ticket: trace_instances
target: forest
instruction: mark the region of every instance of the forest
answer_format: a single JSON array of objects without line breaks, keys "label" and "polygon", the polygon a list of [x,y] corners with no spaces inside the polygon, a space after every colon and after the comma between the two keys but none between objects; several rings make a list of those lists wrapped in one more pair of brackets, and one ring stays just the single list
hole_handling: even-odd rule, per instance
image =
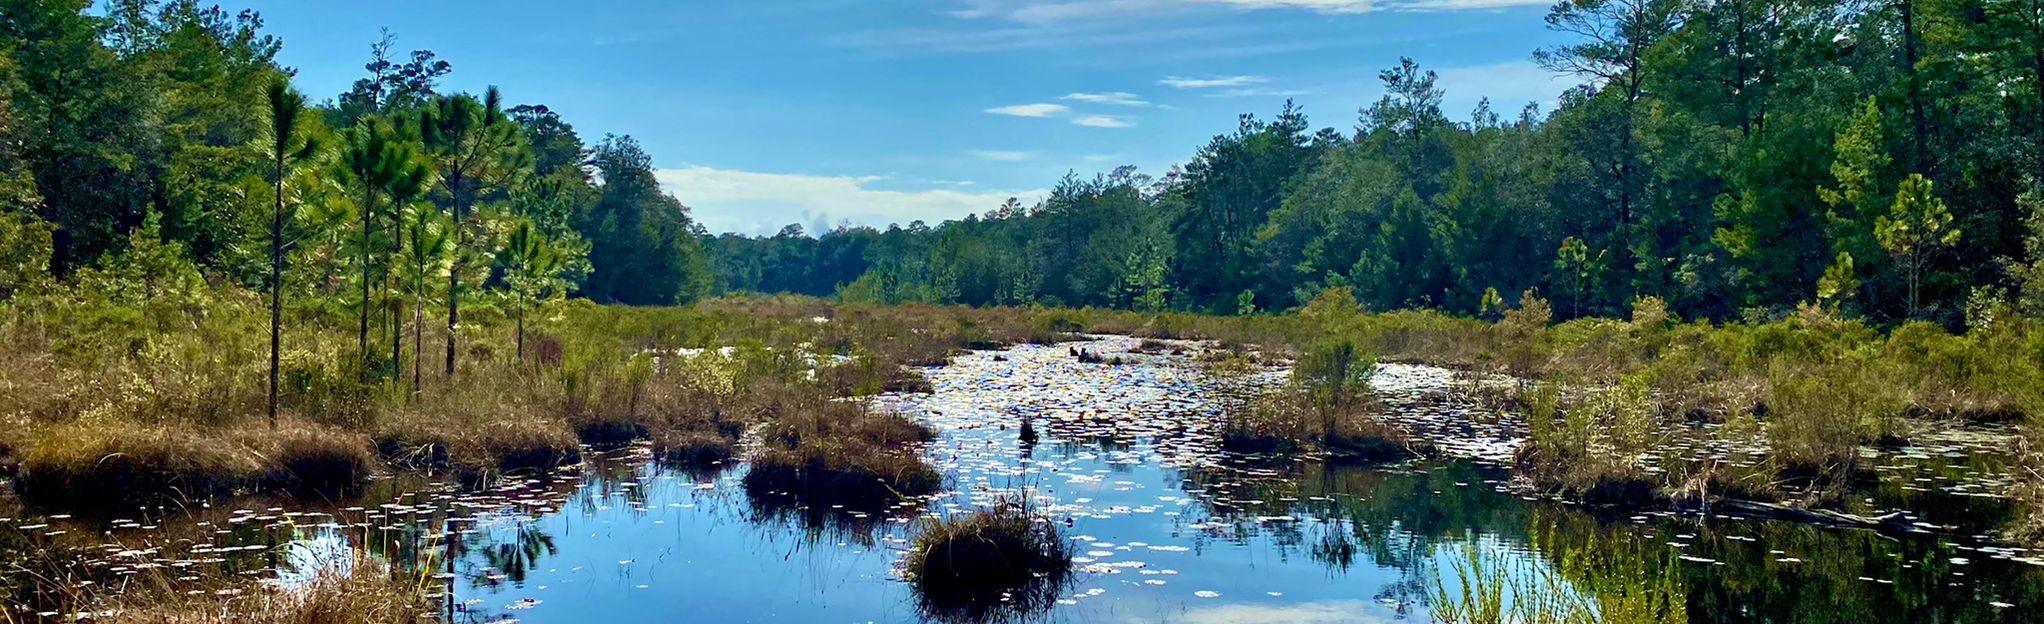
[{"label": "forest", "polygon": [[[572,622],[623,604],[647,621],[789,601],[791,619],[989,622],[1151,604],[1122,593],[1154,592],[1160,620],[1225,594],[1300,608],[1316,592],[1347,598],[1371,575],[1396,574],[1356,609],[1422,608],[1434,622],[1997,621],[2044,605],[2044,435],[2044,0],[1562,0],[1544,18],[1567,43],[1526,53],[1575,85],[1554,103],[1448,112],[1439,76],[1409,57],[1378,73],[1382,97],[1321,128],[1295,104],[1244,115],[1168,171],[1069,172],[1036,204],[1012,200],[954,220],[755,235],[706,232],[631,135],[585,136],[546,103],[444,88],[459,63],[386,32],[363,43],[361,76],[342,93],[302,93],[261,15],[184,0],[0,0],[0,389],[0,621],[419,623],[468,621]],[[581,598],[535,593],[593,570],[557,559],[619,550],[618,579],[692,578],[665,594],[605,577]],[[835,580],[808,596],[724,597],[788,587],[793,552]],[[345,563],[301,572],[307,544],[328,544]],[[1116,515],[1171,515],[1117,537]],[[636,531],[560,529],[564,515]],[[757,563],[751,577],[702,562]]]},{"label": "forest", "polygon": [[1529,288],[1554,301],[1562,318],[1620,314],[1639,296],[1659,297],[1684,319],[1774,319],[1806,302],[1885,325],[1920,318],[1960,328],[1969,302],[2019,299],[2032,314],[2044,310],[2037,269],[2044,233],[2044,197],[2033,187],[2044,161],[2044,4],[2022,0],[1837,2],[1786,0],[1611,0],[1561,3],[1546,21],[1575,42],[1530,52],[1539,65],[1580,82],[1558,102],[1511,110],[1445,111],[1435,75],[1410,58],[1380,73],[1384,95],[1335,127],[1318,128],[1290,104],[1270,117],[1242,116],[1235,131],[1215,137],[1170,171],[1150,175],[1123,168],[1099,175],[1069,175],[1037,206],[1005,205],[959,220],[875,228],[844,226],[811,237],[794,225],[769,238],[723,235],[706,241],[720,292],[793,292],[873,301],[1090,306],[1228,314],[1295,309],[1328,287],[1350,286],[1371,310],[1430,308],[1463,315],[1492,315]]},{"label": "forest", "polygon": [[[1350,286],[1371,310],[1423,308],[1491,316],[1529,289],[1554,300],[1562,318],[1622,314],[1638,296],[1660,297],[1683,319],[1774,319],[1806,302],[1886,325],[1922,318],[1961,329],[1968,304],[2008,299],[2033,312],[2044,309],[2044,285],[2036,285],[2044,196],[2031,187],[2044,162],[2044,9],[2024,0],[1857,2],[1623,0],[1558,5],[1547,21],[1578,42],[1530,52],[1542,66],[1581,81],[1553,106],[1444,112],[1434,74],[1409,58],[1380,74],[1384,96],[1360,109],[1352,126],[1317,128],[1290,103],[1267,119],[1248,114],[1166,173],[1069,174],[1037,205],[1012,202],[941,224],[845,225],[812,236],[794,224],[769,237],[706,233],[651,176],[652,160],[628,135],[588,142],[545,104],[508,105],[492,94],[440,94],[438,84],[454,67],[427,49],[402,53],[391,35],[366,47],[365,77],[296,120],[292,140],[330,147],[280,169],[266,153],[266,85],[289,77],[258,17],[185,3],[120,2],[100,16],[73,4],[28,2],[10,11],[0,124],[6,214],[48,225],[53,275],[93,267],[146,225],[209,273],[255,287],[266,279],[267,196],[282,188],[302,214],[288,220],[287,288],[339,298],[366,260],[394,298],[403,265],[430,272],[444,261],[457,276],[421,297],[465,284],[630,304],[674,304],[724,292],[795,293],[862,301],[1105,307],[1228,314],[1295,309],[1326,288]],[[427,169],[423,182],[367,175],[409,153]],[[366,234],[380,254],[348,253]],[[535,249],[551,261],[522,265],[518,254]],[[531,245],[512,251],[521,224]]]}]

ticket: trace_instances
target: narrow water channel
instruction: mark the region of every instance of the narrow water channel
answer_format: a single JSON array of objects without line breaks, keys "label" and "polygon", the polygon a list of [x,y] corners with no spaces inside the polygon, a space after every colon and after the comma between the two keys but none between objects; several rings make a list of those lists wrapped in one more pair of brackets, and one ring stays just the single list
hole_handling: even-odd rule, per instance
[{"label": "narrow water channel", "polygon": [[[1440,580],[1452,590],[1472,551],[1519,574],[1546,572],[1583,595],[1644,592],[1679,603],[1690,622],[2024,622],[2044,619],[2044,571],[2033,552],[1998,547],[1961,526],[1879,531],[1691,514],[1610,514],[1524,496],[1493,462],[1510,437],[1509,425],[1461,418],[1443,370],[1386,366],[1378,381],[1394,411],[1464,452],[1388,466],[1349,467],[1222,457],[1213,446],[1221,407],[1238,385],[1220,382],[1182,355],[1130,355],[1122,365],[1082,364],[1059,344],[972,353],[930,373],[934,394],[881,396],[876,403],[923,418],[941,433],[926,453],[947,475],[947,491],[923,503],[881,513],[809,508],[790,501],[751,499],[738,484],[743,467],[691,472],[651,464],[641,448],[595,456],[577,472],[513,482],[480,494],[402,480],[383,481],[371,499],[313,511],[244,501],[169,520],[135,519],[92,528],[28,517],[0,520],[0,531],[21,540],[49,539],[49,531],[105,531],[111,543],[99,565],[121,568],[219,566],[258,574],[281,567],[285,578],[352,544],[402,562],[431,561],[444,569],[449,619],[460,622],[913,622],[946,615],[921,612],[895,567],[922,520],[1021,496],[1064,528],[1081,570],[1054,604],[1009,618],[1034,622],[1426,622]],[[1988,523],[1997,507],[1960,494],[1948,517]],[[1082,347],[1117,355],[1137,347],[1134,339],[1102,337]],[[1880,496],[1934,495],[1936,479],[1910,476],[1908,488]],[[1034,445],[1018,439],[1024,417],[1044,432]],[[196,555],[166,563],[163,553],[195,546]]]}]

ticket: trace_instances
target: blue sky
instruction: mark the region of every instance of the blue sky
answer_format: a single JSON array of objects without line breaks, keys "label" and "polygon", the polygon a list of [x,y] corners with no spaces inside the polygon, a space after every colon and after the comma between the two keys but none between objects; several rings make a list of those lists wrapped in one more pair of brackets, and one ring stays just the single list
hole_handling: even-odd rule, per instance
[{"label": "blue sky", "polygon": [[1011,195],[1030,203],[1067,170],[1089,175],[1126,163],[1156,175],[1183,161],[1211,136],[1232,130],[1240,113],[1273,114],[1287,97],[1298,100],[1316,125],[1352,129],[1358,110],[1380,94],[1376,73],[1405,55],[1440,73],[1450,115],[1460,120],[1486,94],[1506,114],[1533,100],[1548,108],[1567,84],[1530,63],[1530,51],[1558,40],[1542,24],[1545,0],[998,0],[506,1],[490,2],[359,0],[343,3],[279,0],[226,4],[258,10],[285,44],[280,61],[299,70],[297,85],[315,99],[332,98],[358,77],[381,27],[391,28],[400,50],[432,49],[455,67],[442,89],[475,91],[497,84],[511,103],[544,103],[563,115],[592,143],[607,133],[632,134],[651,152],[663,183],[713,232],[769,233],[790,222],[814,229],[844,221],[873,225],[922,219],[932,223],[990,209]]}]

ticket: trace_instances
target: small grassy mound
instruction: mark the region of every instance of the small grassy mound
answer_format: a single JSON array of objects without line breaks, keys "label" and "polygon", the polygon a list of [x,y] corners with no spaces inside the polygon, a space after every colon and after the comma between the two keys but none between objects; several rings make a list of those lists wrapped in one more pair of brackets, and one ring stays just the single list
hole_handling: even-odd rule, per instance
[{"label": "small grassy mound", "polygon": [[994,508],[927,524],[908,552],[904,566],[926,617],[941,621],[987,621],[998,611],[1006,610],[1024,613],[1045,609],[1053,604],[1071,571],[1072,557],[1055,525],[1030,513],[1022,505],[1003,503]]},{"label": "small grassy mound", "polygon": [[900,414],[871,412],[856,404],[826,401],[813,405],[811,409],[784,415],[768,425],[761,435],[762,447],[750,460],[751,467],[743,481],[748,492],[756,496],[783,493],[814,503],[842,504],[871,508],[887,506],[900,498],[926,496],[942,487],[942,476],[919,456],[919,445],[933,438],[933,431]]},{"label": "small grassy mound", "polygon": [[569,419],[576,436],[581,442],[602,448],[613,448],[623,446],[636,440],[648,437],[649,429],[641,419],[621,414],[606,415]]},{"label": "small grassy mound", "polygon": [[475,457],[488,463],[482,467],[492,467],[507,472],[525,470],[543,471],[579,462],[581,455],[577,437],[563,423],[522,419],[498,421],[485,425],[474,439]]},{"label": "small grassy mound", "polygon": [[1366,462],[1392,461],[1423,455],[1431,450],[1429,445],[1381,419],[1373,401],[1353,400],[1336,403],[1316,399],[1309,392],[1296,388],[1285,388],[1266,393],[1248,402],[1230,414],[1221,435],[1222,450],[1249,455],[1274,456],[1311,453],[1335,460]]},{"label": "small grassy mound", "polygon": [[271,432],[251,442],[251,446],[258,449],[267,460],[261,483],[263,487],[303,495],[343,495],[359,493],[377,460],[367,440],[358,434],[311,426],[294,426]]},{"label": "small grassy mound", "polygon": [[208,436],[187,428],[142,426],[123,422],[77,423],[40,431],[22,462],[14,485],[25,500],[41,505],[92,510],[125,509],[140,505],[170,504],[228,494],[252,482],[264,469],[257,456],[223,436]]},{"label": "small grassy mound", "polygon": [[664,430],[653,434],[653,451],[662,461],[685,466],[704,466],[727,461],[735,456],[737,439],[715,431],[689,430]]}]

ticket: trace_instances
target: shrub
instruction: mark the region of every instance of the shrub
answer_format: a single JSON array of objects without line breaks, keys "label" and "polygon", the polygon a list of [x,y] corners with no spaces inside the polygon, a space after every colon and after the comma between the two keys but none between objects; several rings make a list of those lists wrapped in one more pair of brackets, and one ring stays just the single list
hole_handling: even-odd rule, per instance
[{"label": "shrub", "polygon": [[1769,399],[1766,405],[1765,431],[1770,450],[1779,471],[1813,487],[1845,482],[1860,469],[1859,444],[1903,437],[1900,419],[1909,401],[1907,392],[1879,362],[1859,357],[1810,367],[1778,363],[1769,375]]}]

